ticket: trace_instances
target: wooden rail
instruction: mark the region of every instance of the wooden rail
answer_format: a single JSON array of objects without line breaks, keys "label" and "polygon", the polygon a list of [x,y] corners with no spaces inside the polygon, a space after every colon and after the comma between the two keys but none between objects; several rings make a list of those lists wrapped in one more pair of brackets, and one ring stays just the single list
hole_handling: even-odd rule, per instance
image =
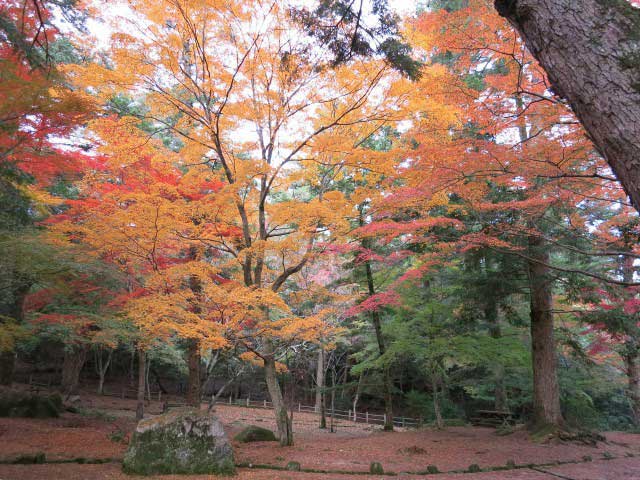
[{"label": "wooden rail", "polygon": [[[362,411],[358,412],[353,410],[327,409],[326,416],[354,422],[361,423],[383,425],[386,423],[386,414],[372,413],[366,411]],[[254,408],[273,409],[272,402],[265,400],[251,400],[249,396],[245,399],[237,399],[234,401],[230,396],[225,403],[231,405]],[[400,416],[392,418],[394,425],[400,427],[412,427],[416,428],[422,425],[423,420],[409,417]],[[315,407],[299,403],[293,406],[298,412],[313,413],[318,413]],[[203,397],[203,401],[207,401],[208,397]]]}]

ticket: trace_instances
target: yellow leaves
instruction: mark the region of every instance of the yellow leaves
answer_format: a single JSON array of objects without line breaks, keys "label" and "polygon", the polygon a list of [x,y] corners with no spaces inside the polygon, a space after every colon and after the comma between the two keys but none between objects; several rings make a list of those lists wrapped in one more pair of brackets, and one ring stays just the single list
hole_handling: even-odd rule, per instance
[{"label": "yellow leaves", "polygon": [[14,319],[3,316],[0,316],[0,353],[13,352],[17,343],[22,340],[28,337],[28,333],[24,326],[18,324]]},{"label": "yellow leaves", "polygon": [[[245,352],[239,355],[240,360],[251,364],[260,367],[264,367],[264,360],[257,355],[256,353],[252,352]],[[286,373],[288,370],[287,366],[281,362],[275,361],[276,371],[279,373]]]}]

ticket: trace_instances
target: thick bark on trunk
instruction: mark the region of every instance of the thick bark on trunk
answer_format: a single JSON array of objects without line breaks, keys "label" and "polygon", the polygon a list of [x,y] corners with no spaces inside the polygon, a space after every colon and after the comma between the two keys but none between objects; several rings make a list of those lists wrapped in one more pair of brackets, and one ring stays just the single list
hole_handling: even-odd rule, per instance
[{"label": "thick bark on trunk", "polygon": [[[504,385],[505,367],[499,362],[495,362],[491,367],[494,379],[495,386],[494,391],[494,409],[497,411],[508,411],[508,402]],[[497,339],[501,338],[501,330],[498,315],[498,309],[494,298],[490,298],[485,306],[485,317],[489,326],[489,333],[492,338]]]},{"label": "thick bark on trunk", "polygon": [[289,446],[293,445],[293,435],[291,422],[287,413],[287,409],[283,398],[281,389],[278,380],[275,359],[271,356],[264,359],[265,378],[268,390],[274,410],[276,418],[277,430],[280,443],[281,446]]},{"label": "thick bark on trunk", "polygon": [[543,238],[531,236],[529,240],[529,256],[533,259],[528,262],[530,293],[530,304],[533,381],[533,429],[549,426],[560,427],[563,422],[560,405],[559,388],[557,374],[557,361],[554,331],[552,284],[549,268],[541,263],[549,264],[549,254]]},{"label": "thick bark on trunk", "polygon": [[78,346],[75,346],[69,349],[65,349],[64,354],[62,373],[62,379],[61,384],[64,395],[67,397],[77,392],[79,381],[81,371],[85,363],[89,349],[87,345],[82,345]]},{"label": "thick bark on trunk", "polygon": [[[385,408],[385,423],[383,427],[385,431],[393,431],[393,409],[392,386],[392,379],[389,367],[385,367],[383,371],[383,393]],[[380,315],[378,311],[371,311],[371,317],[374,328],[380,356],[384,355],[386,348],[382,332]],[[375,289],[372,271],[370,263],[367,260],[365,267],[369,296],[375,295]]]},{"label": "thick bark on trunk", "polygon": [[5,351],[0,353],[0,385],[11,385],[13,378],[14,369],[15,361],[15,351]]},{"label": "thick bark on trunk", "polygon": [[201,387],[200,364],[201,362],[198,342],[194,339],[190,339],[188,342],[188,349],[187,353],[188,357],[188,368],[189,372],[188,377],[187,404],[194,407],[199,408],[201,403]]},{"label": "thick bark on trunk", "polygon": [[437,380],[433,377],[432,381],[433,399],[434,411],[436,426],[439,430],[444,428],[444,424],[441,412],[440,402],[438,388],[438,384]]},{"label": "thick bark on trunk", "polygon": [[98,394],[103,396],[104,390],[104,385],[106,374],[109,368],[114,350],[110,349],[108,351],[106,361],[102,356],[102,350],[98,349],[96,352],[96,369],[99,376]]},{"label": "thick bark on trunk", "polygon": [[144,406],[146,386],[146,352],[142,348],[138,348],[138,376],[137,397],[136,420],[141,420],[144,416]]},{"label": "thick bark on trunk", "polygon": [[628,379],[628,394],[631,406],[634,424],[636,426],[640,426],[640,350],[636,345],[632,345],[627,354],[624,356],[626,371]]},{"label": "thick bark on trunk", "polygon": [[[15,320],[16,323],[21,324],[24,319],[24,304],[27,294],[31,287],[31,283],[22,284],[13,289],[11,293],[11,300],[0,304],[0,315]],[[12,385],[16,355],[12,349],[11,351],[0,351],[0,385]]]},{"label": "thick bark on trunk", "polygon": [[520,32],[528,48],[546,71],[555,92],[568,100],[576,114],[620,181],[636,209],[640,211],[640,44],[638,40],[640,29],[640,10],[632,8],[626,0],[495,0],[496,9]]},{"label": "thick bark on trunk", "polygon": [[394,431],[393,414],[392,382],[392,379],[390,373],[390,369],[386,367],[383,372],[384,392],[383,390],[385,409],[385,423],[383,429],[385,431]]},{"label": "thick bark on trunk", "polygon": [[324,359],[324,351],[321,346],[318,351],[317,363],[316,374],[316,380],[315,403],[315,411],[320,412],[321,408],[323,392],[324,384],[325,364]]},{"label": "thick bark on trunk", "polygon": [[[623,356],[628,383],[627,393],[630,403],[634,425],[640,427],[640,344],[637,334],[638,330],[634,321],[625,330],[627,337],[625,343]],[[629,256],[625,256],[621,258],[621,265],[624,281],[629,283],[633,281],[635,272],[634,258]],[[633,247],[634,239],[630,232],[626,232],[624,236],[626,249],[631,252]],[[625,299],[632,299],[633,293],[625,293]]]},{"label": "thick bark on trunk", "polygon": [[320,346],[318,353],[316,376],[315,410],[319,415],[319,420],[320,422],[319,427],[322,429],[326,429],[325,393],[324,394],[325,384],[325,354],[324,349]]}]

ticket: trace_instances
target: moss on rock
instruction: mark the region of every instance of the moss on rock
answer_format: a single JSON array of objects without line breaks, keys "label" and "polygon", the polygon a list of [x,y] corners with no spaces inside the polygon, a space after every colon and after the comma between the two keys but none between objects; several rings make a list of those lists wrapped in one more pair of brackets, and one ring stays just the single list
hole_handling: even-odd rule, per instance
[{"label": "moss on rock", "polygon": [[237,434],[234,438],[234,440],[244,443],[256,442],[263,441],[278,441],[275,435],[272,431],[265,428],[253,425],[250,425]]},{"label": "moss on rock", "polygon": [[291,461],[287,464],[286,469],[286,470],[291,471],[301,471],[301,466],[299,462],[293,461]]},{"label": "moss on rock", "polygon": [[372,462],[370,465],[370,473],[373,474],[380,475],[384,474],[384,470],[381,463],[379,462]]},{"label": "moss on rock", "polygon": [[186,408],[175,410],[153,418],[140,421],[133,435],[124,459],[123,466],[124,473],[141,475],[164,474],[201,474],[232,475],[235,471],[233,452],[219,419],[207,413]]}]

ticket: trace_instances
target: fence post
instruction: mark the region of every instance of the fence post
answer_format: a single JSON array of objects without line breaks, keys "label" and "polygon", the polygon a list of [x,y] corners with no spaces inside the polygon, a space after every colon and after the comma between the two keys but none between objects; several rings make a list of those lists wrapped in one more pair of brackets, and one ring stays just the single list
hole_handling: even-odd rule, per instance
[{"label": "fence post", "polygon": [[386,413],[384,414],[383,415],[383,421],[386,426],[387,418]]},{"label": "fence post", "polygon": [[246,406],[249,407],[250,405],[250,397],[248,396],[246,400]]},{"label": "fence post", "polygon": [[298,403],[298,412],[301,412],[301,403]]},{"label": "fence post", "polygon": [[122,389],[121,396],[123,400],[125,397],[125,387],[122,387]]},{"label": "fence post", "polygon": [[230,406],[232,403],[232,397],[230,394],[228,402]]},{"label": "fence post", "polygon": [[366,411],[365,416],[365,420],[368,425],[369,422],[369,413],[370,412]]},{"label": "fence post", "polygon": [[263,401],[263,406],[266,410],[267,406],[267,402],[265,398]]},{"label": "fence post", "polygon": [[402,427],[405,427],[405,418],[403,415],[402,420]]}]

